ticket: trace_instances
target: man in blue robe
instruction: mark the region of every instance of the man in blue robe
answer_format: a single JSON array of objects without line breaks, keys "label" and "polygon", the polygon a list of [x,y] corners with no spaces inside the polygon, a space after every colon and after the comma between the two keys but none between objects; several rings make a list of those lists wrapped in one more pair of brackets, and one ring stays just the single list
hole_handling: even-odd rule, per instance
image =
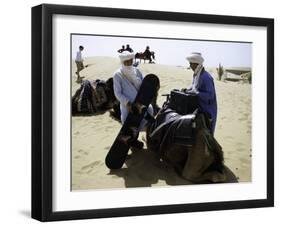
[{"label": "man in blue robe", "polygon": [[[127,51],[123,51],[119,56],[121,63],[121,67],[114,73],[113,78],[113,83],[114,93],[116,97],[120,103],[121,119],[121,123],[124,124],[128,114],[132,110],[131,106],[135,99],[142,82],[143,76],[139,69],[138,69],[132,65],[135,54],[132,52]],[[143,119],[138,129],[141,131],[145,130],[145,127],[147,123],[147,120]],[[153,115],[153,109],[150,104],[147,111],[151,115]],[[143,146],[142,142],[138,141],[139,142],[135,145],[139,147]]]},{"label": "man in blue robe", "polygon": [[192,53],[191,55],[186,58],[189,62],[190,63],[190,67],[194,72],[193,79],[192,83],[190,87],[184,90],[185,92],[190,93],[196,93],[198,97],[199,105],[200,110],[206,114],[209,118],[211,122],[211,131],[214,136],[217,117],[217,103],[215,87],[213,79],[213,77],[204,69],[203,64],[204,60],[200,53]]}]

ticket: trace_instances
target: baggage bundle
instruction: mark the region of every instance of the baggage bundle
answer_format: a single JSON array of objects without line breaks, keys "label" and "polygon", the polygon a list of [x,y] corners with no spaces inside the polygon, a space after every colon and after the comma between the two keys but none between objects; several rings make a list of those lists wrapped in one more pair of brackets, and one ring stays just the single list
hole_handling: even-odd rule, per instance
[{"label": "baggage bundle", "polygon": [[174,110],[179,114],[183,115],[192,114],[198,107],[198,98],[196,94],[192,93],[187,93],[177,90],[172,90],[170,94],[169,105],[170,108]]},{"label": "baggage bundle", "polygon": [[119,103],[116,99],[113,92],[113,84],[112,77],[106,81],[100,80],[99,79],[91,81],[89,80],[84,80],[81,85],[81,86],[76,92],[72,98],[72,115],[83,114],[92,114],[100,112],[105,111],[112,108],[117,104],[119,108]]}]

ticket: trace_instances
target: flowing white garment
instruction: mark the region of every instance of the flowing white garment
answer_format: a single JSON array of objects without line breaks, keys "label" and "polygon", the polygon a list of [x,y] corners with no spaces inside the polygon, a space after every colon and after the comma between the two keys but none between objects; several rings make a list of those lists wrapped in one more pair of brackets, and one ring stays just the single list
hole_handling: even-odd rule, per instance
[{"label": "flowing white garment", "polygon": [[136,68],[133,66],[126,66],[122,65],[121,68],[122,75],[123,75],[128,79],[131,84],[133,84],[136,89],[139,90],[140,87],[142,82],[141,79],[136,76],[137,72],[136,73]]},{"label": "flowing white garment", "polygon": [[78,62],[83,62],[82,53],[83,52],[79,51],[76,53],[76,56],[75,61]]},{"label": "flowing white garment", "polygon": [[194,72],[192,84],[190,88],[190,91],[196,93],[198,93],[199,84],[200,76],[201,72],[203,68],[203,65],[201,64],[199,64],[196,68]]}]

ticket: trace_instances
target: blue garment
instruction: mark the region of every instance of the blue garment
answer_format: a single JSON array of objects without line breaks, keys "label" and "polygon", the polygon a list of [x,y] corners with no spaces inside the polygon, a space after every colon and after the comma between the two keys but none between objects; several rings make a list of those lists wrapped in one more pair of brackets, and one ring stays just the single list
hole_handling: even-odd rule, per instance
[{"label": "blue garment", "polygon": [[211,117],[211,131],[213,135],[214,133],[216,124],[217,116],[217,101],[215,87],[214,82],[212,77],[208,72],[203,69],[202,70],[199,79],[199,85],[197,90],[198,90],[199,107],[201,111],[207,113],[208,116]]},{"label": "blue garment", "polygon": [[[113,76],[113,83],[114,93],[116,97],[119,101],[120,102],[121,120],[121,121],[123,125],[128,115],[128,111],[126,106],[128,102],[129,102],[133,103],[137,95],[138,91],[135,87],[122,73],[119,68],[119,71],[118,69]],[[147,122],[145,119],[143,119],[139,128],[139,130],[143,130]],[[136,68],[136,76],[142,80],[143,80],[143,76],[141,72]],[[153,115],[153,109],[151,105],[149,105],[148,112]]]}]

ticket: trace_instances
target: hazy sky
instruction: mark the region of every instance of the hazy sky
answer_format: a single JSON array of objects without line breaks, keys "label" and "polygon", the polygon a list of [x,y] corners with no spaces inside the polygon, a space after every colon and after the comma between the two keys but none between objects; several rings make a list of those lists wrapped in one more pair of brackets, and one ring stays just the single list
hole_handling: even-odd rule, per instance
[{"label": "hazy sky", "polygon": [[204,65],[208,67],[212,67],[216,66],[220,63],[225,67],[251,67],[252,57],[252,43],[225,42],[188,40],[153,39],[149,38],[116,37],[88,35],[72,35],[72,58],[75,58],[76,53],[78,50],[79,45],[83,45],[85,48],[83,52],[83,57],[104,56],[118,57],[117,50],[121,48],[122,45],[130,44],[131,48],[136,52],[143,52],[146,46],[150,46],[150,50],[155,52],[156,63],[162,64],[186,66],[189,65],[185,58],[192,52],[200,52],[205,60]]}]

